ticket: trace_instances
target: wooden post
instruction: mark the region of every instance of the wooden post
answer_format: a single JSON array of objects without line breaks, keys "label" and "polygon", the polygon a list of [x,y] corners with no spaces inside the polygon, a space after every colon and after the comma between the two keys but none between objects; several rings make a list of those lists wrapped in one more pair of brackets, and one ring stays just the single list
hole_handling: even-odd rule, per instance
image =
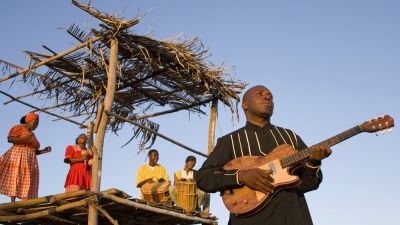
[{"label": "wooden post", "polygon": [[[212,101],[212,102],[210,114],[209,128],[208,139],[208,155],[210,155],[213,150],[214,146],[215,132],[215,128],[217,113],[218,104],[218,100],[217,98]],[[206,192],[205,199],[203,210],[203,214],[208,216],[210,211],[210,194]]]},{"label": "wooden post", "polygon": [[87,127],[87,148],[89,149],[93,147],[93,133],[94,123],[92,122],[90,122]]},{"label": "wooden post", "polygon": [[[100,191],[101,178],[102,168],[102,159],[103,147],[106,130],[108,123],[108,117],[103,110],[102,115],[96,115],[96,117],[101,116],[101,120],[99,123],[95,141],[95,149],[96,153],[94,154],[92,171],[91,191]],[[113,37],[110,41],[110,56],[107,74],[107,88],[105,96],[104,105],[105,110],[111,111],[115,93],[116,89],[116,69],[117,65],[118,45],[118,41]],[[97,212],[96,207],[92,204],[89,205],[88,225],[97,225],[98,223]],[[97,204],[96,202],[93,203]]]},{"label": "wooden post", "polygon": [[24,69],[21,69],[14,73],[7,76],[4,76],[0,78],[0,82],[11,79],[12,78],[21,74],[29,72],[36,68],[46,64],[52,61],[63,57],[64,56],[76,51],[77,50],[84,47],[88,46],[88,45],[97,41],[104,38],[104,36],[99,36],[90,39],[72,48],[67,50],[64,52],[46,59],[44,59],[39,62],[28,67]]}]

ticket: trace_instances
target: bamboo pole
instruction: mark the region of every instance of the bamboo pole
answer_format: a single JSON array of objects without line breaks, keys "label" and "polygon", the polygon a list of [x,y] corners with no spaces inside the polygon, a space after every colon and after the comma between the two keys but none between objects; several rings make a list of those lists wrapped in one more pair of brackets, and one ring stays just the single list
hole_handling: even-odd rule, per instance
[{"label": "bamboo pole", "polygon": [[118,197],[111,194],[103,193],[99,193],[100,197],[106,198],[118,203],[130,206],[135,208],[153,212],[157,213],[171,216],[191,221],[206,224],[217,224],[217,222],[212,220],[196,216],[190,216],[183,213],[181,213],[165,209],[163,209],[155,207],[145,204],[138,203],[133,201]]},{"label": "bamboo pole", "polygon": [[79,223],[73,221],[58,217],[51,215],[47,215],[49,216],[45,216],[42,218],[50,220],[54,222],[57,222],[57,224],[64,223],[64,224],[79,225]]},{"label": "bamboo pole", "polygon": [[[58,217],[51,215],[47,215],[49,216],[45,216],[42,218],[56,222],[57,222],[57,224],[63,223],[65,224],[78,225],[80,224],[73,221]],[[0,210],[0,216],[11,216],[16,214],[9,212]]]},{"label": "bamboo pole", "polygon": [[[22,67],[21,67],[12,63],[5,61],[0,59],[0,63],[2,63],[14,68],[15,70],[19,70],[17,69],[21,70],[24,68]],[[45,75],[38,73],[34,71],[31,71],[30,73],[40,77],[45,77]]]},{"label": "bamboo pole", "polygon": [[19,70],[16,72],[7,76],[0,78],[0,83],[4,81],[8,80],[21,74],[29,72],[33,69],[34,69],[47,63],[60,58],[73,52],[77,50],[93,43],[104,38],[104,34],[103,36],[100,36],[92,38],[82,43],[59,54],[54,56],[47,59],[42,60],[39,62],[33,65],[21,70]]},{"label": "bamboo pole", "polygon": [[[98,156],[93,158],[91,190],[94,191],[99,191],[100,189],[101,181],[102,157],[104,140],[108,122],[108,117],[106,114],[102,114],[101,118],[96,135],[95,146]],[[116,87],[116,73],[118,50],[118,41],[113,37],[110,41],[110,54],[109,67],[107,73],[107,90],[105,95],[104,110],[111,110],[114,98]],[[98,225],[97,210],[93,205],[89,205],[88,225]]]},{"label": "bamboo pole", "polygon": [[88,199],[84,199],[79,201],[63,205],[34,213],[22,215],[10,215],[0,216],[0,220],[1,222],[12,221],[22,221],[31,220],[42,217],[50,215],[57,212],[61,212],[69,209],[83,206],[87,204]]},{"label": "bamboo pole", "polygon": [[[90,116],[86,119],[84,120],[86,120],[92,116],[92,114],[88,112],[83,113],[74,115],[67,116],[64,118],[68,118],[68,119],[77,117],[82,116]],[[55,119],[52,119],[52,121],[58,121],[62,119],[57,118]]]},{"label": "bamboo pole", "polygon": [[[75,99],[74,101],[65,102],[60,104],[55,105],[46,107],[45,108],[41,108],[41,110],[48,110],[57,108],[68,105],[76,103]],[[86,99],[82,99],[85,100],[90,98],[84,98]],[[34,110],[37,111],[39,110]],[[64,118],[66,118],[65,116]]]},{"label": "bamboo pole", "polygon": [[[71,198],[79,197],[85,195],[85,196],[91,193],[90,191],[84,190],[79,190],[79,191],[64,193],[46,196],[33,199],[26,200],[14,202],[15,203],[6,203],[0,204],[0,210],[9,210],[22,207],[27,207],[40,204],[46,203],[50,203],[52,199],[62,199],[60,200]],[[114,188],[113,188],[102,191],[105,193],[112,194],[120,194],[120,193],[124,196],[126,196],[126,194]]]},{"label": "bamboo pole", "polygon": [[6,203],[0,204],[0,210],[8,210],[22,207],[26,207],[45,203],[49,203],[51,198],[54,197],[58,199],[64,199],[77,197],[85,195],[89,192],[85,190],[80,190],[78,191],[59,194],[47,196],[42,197],[28,200],[18,201],[14,203]]},{"label": "bamboo pole", "polygon": [[215,127],[217,114],[218,106],[218,100],[216,97],[212,102],[210,116],[209,126],[208,143],[208,155],[210,155],[213,150],[215,141],[214,142],[215,136]]},{"label": "bamboo pole", "polygon": [[[14,99],[12,99],[3,103],[5,105],[6,105],[16,100],[13,100],[16,99],[21,99],[27,97],[33,96],[33,95],[42,93],[49,90],[47,89],[49,88],[45,88],[38,91],[35,91],[31,93],[25,94],[20,96],[14,97]],[[67,82],[63,82],[58,85],[52,87],[52,88],[57,87],[59,87],[65,84]]]},{"label": "bamboo pole", "polygon": [[94,204],[94,207],[100,212],[114,225],[119,225],[118,221],[113,218],[109,213],[100,206],[98,206]]},{"label": "bamboo pole", "polygon": [[[209,128],[208,139],[208,155],[210,155],[213,150],[215,141],[214,142],[215,136],[215,127],[217,114],[218,106],[218,99],[214,99],[212,102],[210,114]],[[203,208],[203,212],[205,215],[209,215],[210,211],[210,194],[208,193],[206,193],[205,198],[205,200]]]},{"label": "bamboo pole", "polygon": [[20,103],[35,109],[38,111],[40,111],[53,116],[67,121],[75,124],[80,126],[81,127],[86,127],[86,126],[73,120],[63,117],[58,115],[39,108],[27,103],[20,100],[16,99],[12,96],[0,90],[0,93],[7,96],[12,99]]},{"label": "bamboo pole", "polygon": [[193,149],[172,139],[162,134],[151,129],[147,127],[142,124],[136,122],[125,118],[118,115],[109,111],[105,110],[105,112],[109,115],[111,115],[121,120],[128,122],[132,124],[148,131],[155,134],[160,137],[166,140],[183,148],[197,154],[202,156],[207,157],[207,155],[203,153]]},{"label": "bamboo pole", "polygon": [[214,99],[206,99],[206,100],[194,103],[190,105],[185,106],[177,108],[164,111],[155,113],[138,116],[129,117],[128,119],[133,120],[137,120],[149,118],[157,116],[171,113],[179,111],[185,109],[191,108],[195,106],[199,106],[200,105],[205,104],[213,100]]},{"label": "bamboo pole", "polygon": [[93,145],[93,130],[94,126],[93,122],[90,122],[87,127],[87,144],[89,149],[91,149]]},{"label": "bamboo pole", "polygon": [[103,115],[104,105],[105,104],[100,103],[102,104],[98,104],[97,112],[96,117],[94,128],[94,133],[98,133],[97,132],[99,125],[100,122]]}]

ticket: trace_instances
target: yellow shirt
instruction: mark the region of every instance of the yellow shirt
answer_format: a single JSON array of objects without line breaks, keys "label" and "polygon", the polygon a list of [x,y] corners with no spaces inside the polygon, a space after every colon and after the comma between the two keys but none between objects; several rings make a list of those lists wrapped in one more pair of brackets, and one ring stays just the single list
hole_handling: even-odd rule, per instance
[{"label": "yellow shirt", "polygon": [[152,180],[156,182],[160,179],[162,178],[166,181],[170,181],[170,179],[166,170],[162,165],[158,164],[153,167],[148,164],[143,164],[139,169],[137,173],[136,181],[136,185],[137,185],[144,180],[149,179],[147,178],[152,178]]},{"label": "yellow shirt", "polygon": [[191,170],[188,172],[184,169],[178,171],[177,172],[176,170],[175,175],[178,179],[179,180],[184,179],[188,180],[189,179],[193,180],[194,178],[194,172],[195,171]]}]

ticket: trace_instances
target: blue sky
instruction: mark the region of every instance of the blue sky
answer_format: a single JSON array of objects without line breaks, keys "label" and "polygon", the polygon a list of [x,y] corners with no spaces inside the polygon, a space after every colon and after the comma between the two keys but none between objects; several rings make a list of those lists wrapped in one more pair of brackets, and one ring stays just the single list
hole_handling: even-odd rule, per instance
[{"label": "blue sky", "polygon": [[[169,1],[137,0],[100,1],[94,0],[92,5],[105,12],[130,19],[144,13],[145,17],[133,30],[142,35],[152,32],[154,38],[163,39],[182,33],[187,37],[198,36],[212,54],[209,60],[217,65],[225,64],[235,78],[253,85],[262,84],[270,88],[275,97],[275,110],[272,123],[295,130],[307,144],[312,145],[374,117],[389,113],[395,120],[399,120],[400,74],[400,2],[385,0],[378,1],[364,0],[312,1],[193,1],[173,0]],[[319,189],[306,195],[314,223],[320,225],[340,224],[389,225],[397,224],[400,219],[398,201],[400,197],[397,161],[400,157],[399,145],[400,135],[396,129],[391,133],[379,136],[363,133],[332,148],[334,152],[323,164],[324,180]],[[29,63],[22,50],[45,52],[40,46],[44,44],[59,52],[66,50],[77,44],[63,29],[74,23],[87,29],[96,28],[98,23],[68,1],[37,1],[5,0],[0,2],[0,58],[25,67]],[[63,161],[65,146],[73,143],[76,136],[84,131],[73,125],[42,114],[41,123],[35,133],[43,146],[51,145],[54,152],[39,157],[40,175],[40,196],[63,192],[63,186],[68,167]],[[137,198],[139,192],[135,187],[136,170],[145,160],[145,154],[137,154],[137,142],[119,148],[130,138],[131,130],[127,125],[118,136],[108,132],[105,142],[102,189],[116,187]],[[153,119],[161,125],[160,132],[200,151],[207,152],[208,116],[196,116],[182,112]],[[1,123],[3,128],[0,132],[0,154],[4,153],[10,146],[6,139],[9,129],[30,109],[16,103],[6,105],[0,104]],[[160,150],[160,162],[168,169],[170,176],[183,165],[188,152],[161,139],[157,139],[154,147]],[[219,137],[242,126],[245,122],[242,112],[239,121],[233,121],[229,111],[220,104],[216,133]],[[220,220],[220,224],[226,224],[228,216],[218,194],[213,194],[211,210]],[[0,83],[0,89],[16,96],[30,91],[23,85],[18,84],[9,90],[9,83]],[[25,100],[39,107],[44,102],[31,98]],[[8,197],[0,196],[0,202],[8,202]],[[199,155],[197,169],[204,159]],[[0,103],[10,99],[1,95]]]}]

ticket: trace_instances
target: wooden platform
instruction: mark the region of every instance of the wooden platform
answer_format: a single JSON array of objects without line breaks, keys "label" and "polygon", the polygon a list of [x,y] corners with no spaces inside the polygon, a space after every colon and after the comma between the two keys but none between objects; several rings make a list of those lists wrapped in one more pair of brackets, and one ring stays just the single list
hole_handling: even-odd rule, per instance
[{"label": "wooden platform", "polygon": [[194,212],[190,215],[186,215],[181,208],[175,206],[159,205],[147,205],[145,201],[132,198],[122,191],[115,189],[111,189],[96,193],[88,191],[80,191],[47,196],[29,200],[0,204],[0,224],[21,224],[25,225],[54,224],[74,224],[79,225],[87,224],[88,205],[97,203],[98,217],[98,224],[101,225],[137,225],[141,224],[156,225],[163,224],[167,225],[171,224],[217,224],[217,218],[203,215],[201,212]]}]

